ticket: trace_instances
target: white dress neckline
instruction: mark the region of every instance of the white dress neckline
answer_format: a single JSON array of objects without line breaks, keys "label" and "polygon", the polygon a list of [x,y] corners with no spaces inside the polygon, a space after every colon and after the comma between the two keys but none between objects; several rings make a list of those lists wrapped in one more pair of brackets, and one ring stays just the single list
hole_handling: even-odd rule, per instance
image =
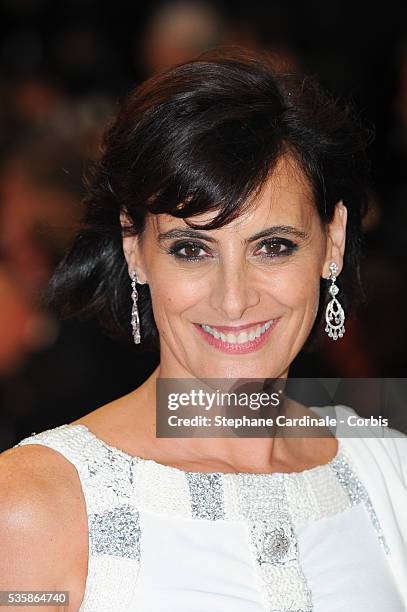
[{"label": "white dress neckline", "polygon": [[323,469],[329,469],[336,463],[343,453],[343,446],[341,438],[335,437],[337,444],[337,448],[335,454],[328,462],[311,467],[303,470],[288,472],[244,472],[238,471],[234,472],[212,471],[205,471],[187,470],[178,467],[165,464],[150,458],[146,458],[138,455],[133,455],[107,442],[98,436],[84,424],[80,424],[71,423],[66,426],[80,428],[96,443],[112,453],[116,454],[127,460],[139,463],[147,464],[153,467],[157,470],[166,470],[173,471],[173,473],[194,475],[203,474],[209,476],[220,476],[237,477],[248,476],[269,477],[274,476],[275,478],[290,477],[298,478],[299,476],[314,473]]}]

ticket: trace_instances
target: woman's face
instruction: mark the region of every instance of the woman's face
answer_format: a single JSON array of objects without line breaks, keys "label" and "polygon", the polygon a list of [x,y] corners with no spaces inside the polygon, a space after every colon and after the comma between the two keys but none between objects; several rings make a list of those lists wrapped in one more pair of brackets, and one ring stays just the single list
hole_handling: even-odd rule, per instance
[{"label": "woman's face", "polygon": [[[143,242],[134,237],[124,238],[124,247],[130,270],[136,269],[141,283],[145,280],[149,283],[155,320],[159,331],[161,352],[160,373],[161,377],[240,378],[286,377],[291,363],[306,341],[318,310],[320,276],[328,278],[330,261],[335,261],[342,270],[346,222],[346,208],[339,202],[331,226],[323,227],[313,203],[311,191],[303,175],[289,158],[282,158],[262,190],[255,198],[256,205],[248,212],[226,226],[211,231],[190,229],[184,220],[167,215],[149,215]],[[194,223],[203,223],[213,218],[216,212],[191,218]],[[221,330],[225,327],[250,326],[244,330]],[[211,326],[204,330],[201,325]]]}]

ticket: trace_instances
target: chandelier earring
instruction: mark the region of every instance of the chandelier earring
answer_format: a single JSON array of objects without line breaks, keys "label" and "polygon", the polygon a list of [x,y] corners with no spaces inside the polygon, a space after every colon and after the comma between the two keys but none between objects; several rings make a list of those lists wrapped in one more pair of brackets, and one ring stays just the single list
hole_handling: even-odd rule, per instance
[{"label": "chandelier earring", "polygon": [[339,338],[343,337],[345,330],[344,326],[345,316],[344,310],[336,297],[339,291],[338,287],[335,283],[336,279],[336,275],[338,271],[337,263],[333,262],[329,265],[330,273],[328,280],[331,280],[331,285],[328,291],[332,298],[327,305],[325,313],[325,317],[326,325],[325,330],[330,338],[336,341]]},{"label": "chandelier earring", "polygon": [[138,308],[137,304],[138,298],[138,294],[136,286],[137,280],[137,275],[134,269],[131,274],[131,281],[132,291],[131,295],[133,304],[132,303],[131,322],[134,343],[138,345],[141,341],[140,328],[140,320]]}]

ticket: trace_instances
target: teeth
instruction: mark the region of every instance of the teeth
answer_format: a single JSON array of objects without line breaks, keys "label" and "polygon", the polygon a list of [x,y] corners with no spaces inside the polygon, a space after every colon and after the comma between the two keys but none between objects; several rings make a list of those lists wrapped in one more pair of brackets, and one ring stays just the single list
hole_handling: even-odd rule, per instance
[{"label": "teeth", "polygon": [[238,334],[237,339],[238,344],[241,344],[248,341],[248,336],[247,332],[243,331]]},{"label": "teeth", "polygon": [[255,332],[253,329],[248,335],[248,340],[250,341],[254,340],[255,336]]},{"label": "teeth", "polygon": [[242,344],[253,340],[257,338],[267,330],[272,324],[273,320],[270,320],[263,325],[253,329],[249,333],[245,330],[240,332],[237,336],[230,332],[226,334],[215,329],[206,324],[200,325],[205,331],[213,336],[217,339],[220,339],[224,342],[232,344]]}]

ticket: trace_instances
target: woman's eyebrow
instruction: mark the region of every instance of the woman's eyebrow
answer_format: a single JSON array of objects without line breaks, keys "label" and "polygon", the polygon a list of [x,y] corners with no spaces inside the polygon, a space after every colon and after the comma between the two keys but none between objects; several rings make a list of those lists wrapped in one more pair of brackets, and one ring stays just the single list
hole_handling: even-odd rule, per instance
[{"label": "woman's eyebrow", "polygon": [[[264,237],[276,235],[278,234],[291,235],[301,239],[306,239],[309,235],[305,232],[294,227],[285,225],[277,225],[267,228],[266,228],[246,239],[245,242],[249,243]],[[218,242],[215,238],[198,230],[183,228],[174,228],[165,232],[159,233],[157,239],[159,243],[165,240],[176,238],[198,238],[213,243]]]},{"label": "woman's eyebrow", "polygon": [[292,226],[282,225],[275,225],[277,226],[272,226],[261,231],[248,238],[246,242],[251,242],[264,237],[275,235],[279,234],[290,235],[294,236],[300,239],[304,239],[308,238],[308,234],[304,231],[299,229]]}]

